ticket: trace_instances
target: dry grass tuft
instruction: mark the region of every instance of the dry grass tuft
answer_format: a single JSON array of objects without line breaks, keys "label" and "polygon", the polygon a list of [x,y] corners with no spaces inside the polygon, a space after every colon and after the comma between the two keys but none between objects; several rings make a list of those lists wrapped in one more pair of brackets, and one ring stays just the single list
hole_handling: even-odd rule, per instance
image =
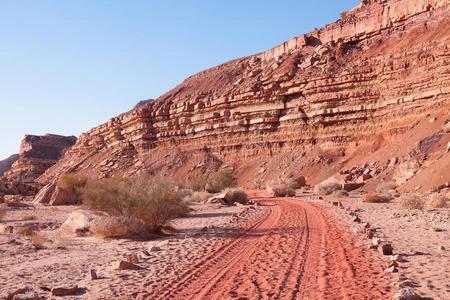
[{"label": "dry grass tuft", "polygon": [[377,193],[384,193],[388,192],[392,190],[394,190],[399,186],[393,181],[389,181],[385,182],[381,182],[381,183],[377,185],[376,190]]},{"label": "dry grass tuft", "polygon": [[36,218],[36,216],[32,215],[27,215],[21,218],[23,219],[21,220],[26,221],[35,220]]},{"label": "dry grass tuft", "polygon": [[437,193],[433,193],[427,202],[427,206],[428,206],[431,208],[445,208],[447,205],[447,200],[445,196]]},{"label": "dry grass tuft", "polygon": [[325,181],[315,186],[314,191],[316,194],[323,195],[329,195],[336,191],[341,190],[342,187],[341,184],[340,184],[336,182],[327,182]]},{"label": "dry grass tuft", "polygon": [[229,195],[230,195],[232,202],[233,203],[237,202],[243,204],[247,204],[248,200],[247,194],[243,191],[239,189],[235,188],[227,188],[224,192]]},{"label": "dry grass tuft", "polygon": [[392,200],[392,196],[388,193],[380,194],[382,193],[367,193],[364,198],[363,202],[370,203],[384,203],[388,202]]},{"label": "dry grass tuft", "polygon": [[286,187],[293,190],[300,189],[301,187],[296,181],[292,180],[289,180],[285,182]]},{"label": "dry grass tuft", "polygon": [[207,192],[201,191],[196,191],[198,192],[193,192],[191,195],[183,197],[183,201],[189,202],[193,202],[202,203],[204,202],[211,197],[211,194]]},{"label": "dry grass tuft", "polygon": [[236,186],[236,179],[234,178],[232,170],[228,169],[221,169],[209,177],[206,184],[206,191],[207,191],[211,193],[217,193],[225,189],[226,188],[228,188]]},{"label": "dry grass tuft", "polygon": [[[88,183],[83,190],[82,195],[83,202],[88,208],[105,212],[114,217],[121,217],[126,224],[139,224],[139,228],[142,233],[159,232],[164,225],[171,219],[183,215],[187,213],[187,208],[178,192],[174,192],[172,187],[162,181],[151,179],[145,176],[141,176],[129,179],[111,178]],[[105,224],[106,228],[110,225]]]},{"label": "dry grass tuft", "polygon": [[406,209],[423,209],[424,205],[424,201],[423,200],[419,195],[415,194],[404,194],[400,196],[400,201],[399,203],[401,208]]},{"label": "dry grass tuft", "polygon": [[278,185],[276,186],[269,186],[267,189],[268,191],[272,191],[273,193],[273,197],[294,197],[295,195],[295,190],[284,185]]},{"label": "dry grass tuft", "polygon": [[343,190],[339,190],[335,191],[331,194],[334,196],[341,198],[348,197],[349,195],[349,193],[347,191]]},{"label": "dry grass tuft", "polygon": [[20,226],[22,227],[18,227],[14,228],[14,232],[17,234],[25,236],[33,234],[32,233],[32,231],[30,226]]},{"label": "dry grass tuft", "polygon": [[4,217],[6,213],[6,209],[2,207],[0,207],[0,224],[3,220],[3,216]]},{"label": "dry grass tuft", "polygon": [[208,180],[206,176],[205,175],[201,175],[199,176],[193,177],[186,180],[185,185],[186,188],[195,191],[204,191]]},{"label": "dry grass tuft", "polygon": [[38,249],[43,249],[45,244],[46,240],[45,236],[41,233],[33,231],[31,234],[31,243],[34,247],[35,249],[40,250]]}]

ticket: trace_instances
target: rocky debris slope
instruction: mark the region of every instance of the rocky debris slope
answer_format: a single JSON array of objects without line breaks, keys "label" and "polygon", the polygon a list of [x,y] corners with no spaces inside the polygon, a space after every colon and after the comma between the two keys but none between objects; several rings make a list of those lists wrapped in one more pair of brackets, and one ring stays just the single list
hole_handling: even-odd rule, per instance
[{"label": "rocky debris slope", "polygon": [[19,154],[14,154],[5,159],[0,161],[0,177],[3,176],[4,173],[10,169],[13,163],[19,159]]},{"label": "rocky debris slope", "polygon": [[315,160],[329,169],[331,161],[320,152],[331,151],[340,156],[348,155],[347,149],[355,148],[368,143],[373,144],[381,140],[387,140],[410,129],[412,124],[429,114],[447,111],[450,107],[449,95],[450,91],[449,10],[447,0],[380,0],[365,1],[347,13],[345,17],[323,28],[294,38],[268,51],[228,62],[192,76],[167,93],[83,134],[62,160],[44,174],[39,180],[47,181],[66,172],[82,172],[101,177],[120,172],[134,172],[146,168],[157,174],[164,170],[170,175],[190,172],[182,169],[185,164],[192,168],[210,163],[219,165],[230,164],[255,175],[259,169],[244,164],[258,157],[262,163],[268,157],[288,152],[304,153],[298,158]]},{"label": "rocky debris slope", "polygon": [[67,149],[74,145],[77,139],[75,136],[64,136],[49,134],[42,136],[26,135],[22,141],[20,147],[19,158],[12,164],[11,169],[4,174],[4,177],[9,181],[28,182],[32,182],[58,161],[65,153]]}]

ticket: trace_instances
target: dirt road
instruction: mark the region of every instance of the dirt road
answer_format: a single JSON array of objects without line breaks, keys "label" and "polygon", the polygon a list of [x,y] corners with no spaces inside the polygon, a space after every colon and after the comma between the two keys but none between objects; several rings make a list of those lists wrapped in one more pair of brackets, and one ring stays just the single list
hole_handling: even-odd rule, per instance
[{"label": "dirt road", "polygon": [[231,237],[223,244],[200,261],[194,262],[173,280],[164,284],[159,288],[140,295],[141,299],[313,299],[388,299],[390,295],[389,284],[384,277],[379,261],[374,260],[368,250],[355,246],[351,238],[322,212],[320,206],[293,198],[265,198],[265,192],[250,192],[251,198],[256,199],[263,205],[267,206],[266,212],[251,225],[235,236]]}]

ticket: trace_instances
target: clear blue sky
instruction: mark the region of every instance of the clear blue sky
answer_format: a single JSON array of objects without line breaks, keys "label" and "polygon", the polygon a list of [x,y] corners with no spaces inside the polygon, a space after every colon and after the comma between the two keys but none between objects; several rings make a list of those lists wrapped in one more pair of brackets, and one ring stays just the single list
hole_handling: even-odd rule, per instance
[{"label": "clear blue sky", "polygon": [[0,0],[0,160],[18,151],[20,141],[25,134],[39,134],[52,133],[66,135],[78,135],[133,107],[139,100],[157,97],[177,85],[185,78],[202,70],[233,59],[267,50],[293,37],[321,27],[338,19],[340,12],[353,8],[360,0],[275,1],[263,0],[229,0],[225,1],[167,0],[154,1],[122,0],[28,0]]}]

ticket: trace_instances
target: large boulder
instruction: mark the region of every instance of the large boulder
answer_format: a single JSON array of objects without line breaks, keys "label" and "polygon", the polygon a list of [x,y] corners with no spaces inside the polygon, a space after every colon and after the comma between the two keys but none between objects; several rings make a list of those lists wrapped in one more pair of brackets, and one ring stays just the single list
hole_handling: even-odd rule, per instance
[{"label": "large boulder", "polygon": [[296,184],[300,187],[302,187],[306,185],[306,180],[305,176],[301,175],[298,176],[293,179]]},{"label": "large boulder", "polygon": [[48,204],[57,186],[55,183],[49,183],[42,188],[35,197],[33,201],[33,203],[37,203]]},{"label": "large boulder", "polygon": [[67,192],[60,188],[57,185],[50,199],[49,204],[52,205],[72,205],[77,204],[77,202],[76,197],[72,194]]},{"label": "large boulder", "polygon": [[88,210],[80,210],[73,211],[67,219],[61,226],[60,229],[66,232],[75,234],[92,231],[92,230],[95,225],[103,216],[98,213],[94,213]]}]

